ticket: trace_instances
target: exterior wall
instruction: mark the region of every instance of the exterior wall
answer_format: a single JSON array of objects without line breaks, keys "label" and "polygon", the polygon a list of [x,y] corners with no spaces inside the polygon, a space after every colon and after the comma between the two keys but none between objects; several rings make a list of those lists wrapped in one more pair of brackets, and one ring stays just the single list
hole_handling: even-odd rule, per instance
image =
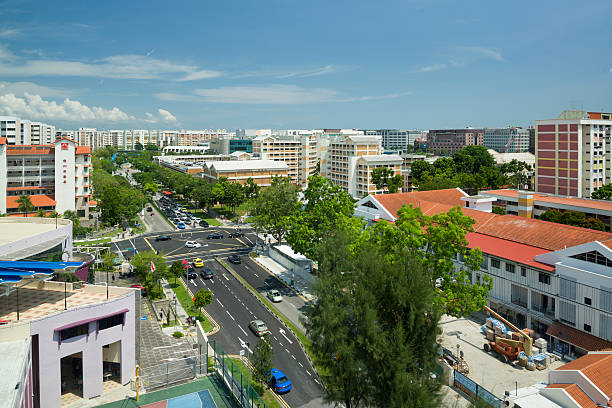
[{"label": "exterior wall", "polygon": [[[608,405],[608,397],[591,382],[589,378],[584,375],[580,370],[561,370],[553,370],[549,373],[548,384],[576,384],[591,398],[600,406],[604,406]],[[544,395],[550,398],[548,395],[552,389],[550,388],[545,388],[540,392]],[[581,406],[576,403],[577,408]]]},{"label": "exterior wall", "polygon": [[428,137],[428,149],[437,154],[444,154],[449,155],[469,145],[483,145],[483,135],[484,133],[482,129],[475,129],[467,128],[465,129],[455,129],[433,130],[429,130]]},{"label": "exterior wall", "polygon": [[270,170],[266,169],[262,170],[246,170],[234,171],[236,170],[218,172],[213,168],[210,169],[204,168],[201,176],[211,182],[215,182],[220,177],[227,177],[230,182],[237,182],[241,184],[246,184],[248,178],[252,178],[255,184],[262,186],[270,186],[274,177],[288,177],[288,173],[286,169],[278,170]]},{"label": "exterior wall", "polygon": [[229,154],[230,154],[237,151],[242,151],[250,153],[253,153],[253,141],[250,139],[233,139],[229,140]]},{"label": "exterior wall", "polygon": [[86,155],[78,154],[75,159],[75,208],[80,218],[89,218],[89,200],[92,194],[91,171],[91,164],[90,155]]},{"label": "exterior wall", "polygon": [[299,170],[298,170],[301,152],[301,141],[290,138],[277,139],[271,136],[259,138],[253,140],[253,154],[259,154],[260,158],[266,160],[281,161],[286,163],[288,167],[287,173],[293,183],[298,184],[299,182],[298,176]]},{"label": "exterior wall", "polygon": [[21,138],[21,119],[14,117],[0,116],[0,137],[7,137],[7,144],[11,145],[18,144]]},{"label": "exterior wall", "polygon": [[55,189],[56,211],[63,214],[66,210],[76,211],[75,204],[75,199],[76,183],[75,178],[76,146],[74,142],[64,139],[60,139],[55,144]]},{"label": "exterior wall", "polygon": [[[126,385],[135,372],[135,292],[118,299],[112,299],[104,303],[91,305],[66,311],[31,322],[31,335],[39,335],[39,364],[40,382],[41,408],[61,408],[61,358],[77,353],[82,351],[83,389],[83,398],[88,399],[101,395],[103,391],[103,346],[121,340],[121,383]],[[111,314],[123,309],[128,309],[125,318],[125,324],[98,331],[96,321],[89,323],[89,333],[59,342],[59,333],[55,329],[71,323]]]},{"label": "exterior wall", "polygon": [[527,152],[529,149],[529,129],[514,127],[505,128],[485,129],[484,128],[483,141],[485,147],[495,150],[500,153],[514,153]]},{"label": "exterior wall", "polygon": [[8,211],[6,207],[7,203],[6,197],[7,197],[7,161],[7,144],[0,144],[0,175],[5,175],[0,177],[0,214],[4,214]]}]

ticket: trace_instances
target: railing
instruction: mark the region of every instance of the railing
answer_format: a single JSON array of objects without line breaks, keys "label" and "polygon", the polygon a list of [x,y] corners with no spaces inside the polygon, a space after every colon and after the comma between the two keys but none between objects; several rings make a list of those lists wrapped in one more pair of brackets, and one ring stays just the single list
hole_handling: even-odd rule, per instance
[{"label": "railing", "polygon": [[511,301],[511,303],[522,307],[527,308],[527,302],[520,299],[513,298]]},{"label": "railing", "polygon": [[531,308],[532,310],[546,315],[554,318],[555,316],[555,311],[553,310],[541,307],[542,306],[534,305],[532,302],[532,306]]}]

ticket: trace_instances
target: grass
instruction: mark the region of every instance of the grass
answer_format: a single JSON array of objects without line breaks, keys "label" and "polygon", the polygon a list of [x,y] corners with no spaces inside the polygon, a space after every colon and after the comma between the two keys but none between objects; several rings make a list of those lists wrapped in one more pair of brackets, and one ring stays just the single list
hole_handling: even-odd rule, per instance
[{"label": "grass", "polygon": [[207,221],[210,226],[219,226],[223,224],[220,221],[215,218],[210,218],[208,213],[205,211],[201,209],[189,209],[189,211],[193,213],[196,216],[201,218],[202,220]]},{"label": "grass", "polygon": [[181,304],[190,317],[194,317],[200,321],[205,332],[210,332],[213,328],[212,324],[203,313],[199,317],[197,311],[193,310],[192,303],[189,297],[186,289],[180,284],[176,283],[169,284],[175,293],[178,300]]},{"label": "grass", "polygon": [[136,229],[138,228],[134,226],[133,231],[134,229],[136,234],[141,234],[145,232],[146,232],[146,227],[143,222],[142,218],[140,216],[136,216],[135,219],[140,225],[140,229]]},{"label": "grass", "polygon": [[162,325],[163,328],[172,327],[178,326],[182,324],[178,321],[176,320],[172,320],[171,319],[170,324],[164,323]]},{"label": "grass", "polygon": [[111,238],[100,238],[96,239],[80,242],[73,243],[74,246],[94,246],[97,244],[102,244],[111,242]]},{"label": "grass", "polygon": [[[212,208],[216,213],[220,215],[227,216],[228,219],[234,217],[234,214],[232,210],[229,206],[216,206]],[[239,205],[241,206],[236,207],[236,216],[241,216],[245,214],[248,210],[249,206],[250,205],[246,202]]]},{"label": "grass", "polygon": [[[269,408],[283,408],[272,393],[272,391],[268,389],[263,385],[259,384],[253,377],[253,373],[251,371],[250,375],[249,382],[251,386],[254,390],[262,390],[263,394],[261,398]],[[243,375],[245,383],[247,378],[247,368],[245,363],[241,359],[225,357],[226,365],[227,368],[231,365],[227,361],[230,360],[234,363],[231,369],[235,376]]]}]

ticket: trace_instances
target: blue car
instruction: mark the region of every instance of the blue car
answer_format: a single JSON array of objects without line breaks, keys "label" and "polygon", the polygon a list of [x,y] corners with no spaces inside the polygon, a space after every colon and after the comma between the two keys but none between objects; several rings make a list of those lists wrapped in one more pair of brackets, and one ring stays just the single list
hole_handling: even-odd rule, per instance
[{"label": "blue car", "polygon": [[185,229],[186,227],[184,222],[178,222],[177,225],[178,228],[181,229]]},{"label": "blue car", "polygon": [[279,394],[288,393],[292,388],[292,384],[285,374],[280,370],[273,368],[270,373],[271,375],[269,382],[270,387]]}]

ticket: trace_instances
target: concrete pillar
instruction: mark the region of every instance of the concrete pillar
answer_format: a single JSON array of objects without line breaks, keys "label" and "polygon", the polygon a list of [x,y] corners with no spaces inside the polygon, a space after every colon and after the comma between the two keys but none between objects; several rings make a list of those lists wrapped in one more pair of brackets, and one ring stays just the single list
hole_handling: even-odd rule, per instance
[{"label": "concrete pillar", "polygon": [[[102,353],[101,347],[86,347],[82,353],[83,388],[83,399],[89,399],[101,395],[103,390],[103,376]],[[90,332],[89,336],[96,336],[95,330],[92,331],[90,326]]]}]

